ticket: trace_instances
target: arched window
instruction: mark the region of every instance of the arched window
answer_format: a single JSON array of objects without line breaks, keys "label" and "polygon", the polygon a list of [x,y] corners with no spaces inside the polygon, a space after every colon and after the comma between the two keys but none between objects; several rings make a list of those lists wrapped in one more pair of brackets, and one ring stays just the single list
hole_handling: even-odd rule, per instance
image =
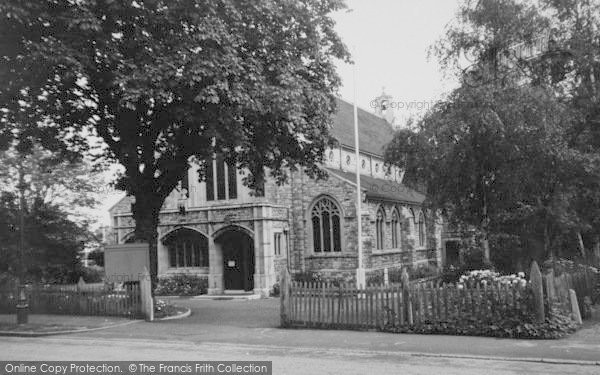
[{"label": "arched window", "polygon": [[167,236],[162,242],[168,248],[169,266],[171,268],[208,267],[208,238],[197,232],[186,228],[176,230]]},{"label": "arched window", "polygon": [[384,247],[384,233],[385,217],[385,213],[383,209],[383,207],[379,207],[376,218],[376,248],[379,249],[383,249]]},{"label": "arched window", "polygon": [[420,247],[425,247],[426,245],[426,233],[425,218],[423,212],[420,212],[418,218],[418,225],[417,223],[418,231],[418,243]]},{"label": "arched window", "polygon": [[315,252],[341,252],[341,217],[340,210],[336,203],[329,198],[323,197],[315,203],[311,211],[311,216],[313,239],[313,248]]},{"label": "arched window", "polygon": [[398,210],[394,209],[392,213],[391,222],[392,247],[396,249],[401,247],[401,240],[400,223],[399,219]]}]

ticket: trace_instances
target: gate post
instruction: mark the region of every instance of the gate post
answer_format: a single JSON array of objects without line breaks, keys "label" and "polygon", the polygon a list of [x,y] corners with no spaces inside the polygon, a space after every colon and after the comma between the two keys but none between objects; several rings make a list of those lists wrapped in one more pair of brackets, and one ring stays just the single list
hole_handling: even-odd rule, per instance
[{"label": "gate post", "polygon": [[289,301],[291,293],[291,284],[290,275],[286,266],[282,271],[280,283],[280,321],[281,327],[289,327]]},{"label": "gate post", "polygon": [[534,301],[534,311],[536,318],[536,322],[544,322],[545,318],[544,307],[544,300],[543,291],[542,276],[538,265],[536,261],[533,261],[531,265],[530,278]]},{"label": "gate post", "polygon": [[413,325],[412,304],[412,297],[410,293],[410,281],[408,273],[406,267],[403,267],[401,277],[403,298],[404,306],[402,307],[405,311],[406,320],[408,325],[411,326]]},{"label": "gate post", "polygon": [[571,289],[569,289],[569,295],[571,310],[571,314],[573,319],[576,323],[581,325],[582,323],[582,319],[579,307],[575,290]]},{"label": "gate post", "polygon": [[150,275],[147,268],[144,266],[144,271],[140,283],[141,311],[147,321],[154,321],[154,306],[152,294],[152,288]]}]

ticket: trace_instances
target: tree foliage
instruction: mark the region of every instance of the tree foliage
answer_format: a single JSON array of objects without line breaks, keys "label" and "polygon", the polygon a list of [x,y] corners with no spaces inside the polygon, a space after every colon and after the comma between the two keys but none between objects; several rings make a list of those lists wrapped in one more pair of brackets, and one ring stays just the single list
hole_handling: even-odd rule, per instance
[{"label": "tree foliage", "polygon": [[[590,32],[599,26],[597,1],[586,1],[575,7],[579,11],[572,13],[566,1],[543,1],[538,4],[516,0],[484,1],[464,1],[456,22],[432,50],[447,72],[458,74],[461,83],[445,100],[434,107],[421,121],[416,132],[405,130],[397,134],[387,151],[387,159],[406,168],[408,176],[426,185],[432,205],[443,208],[454,219],[483,231],[484,247],[489,247],[489,240],[503,255],[539,259],[559,251],[571,252],[579,247],[575,239],[582,230],[597,231],[592,223],[598,218],[598,150],[591,135],[599,128],[593,125],[598,106],[594,104],[600,51],[596,34]],[[533,56],[516,53],[519,43],[527,47],[544,40],[545,34],[549,43]],[[518,249],[503,248],[503,243],[518,244]],[[588,46],[588,54],[573,46]],[[468,67],[460,66],[466,57],[470,61]]]},{"label": "tree foliage", "polygon": [[[59,207],[36,199],[25,213],[25,243],[23,257],[25,272],[25,281],[35,281],[55,283],[75,283],[83,273],[78,254],[84,249],[85,243],[89,238],[89,233],[86,226],[71,220],[68,214]],[[4,192],[0,198],[0,236],[3,240],[0,244],[0,256],[3,260],[0,264],[0,272],[19,277],[20,255],[19,247],[20,229],[19,224],[20,210],[17,196]]]},{"label": "tree foliage", "polygon": [[311,176],[322,175],[317,165],[329,140],[329,129],[335,109],[335,91],[339,85],[333,59],[348,59],[348,53],[334,30],[330,13],[343,7],[341,0],[270,1],[230,0],[136,0],[123,2],[110,0],[41,1],[3,0],[0,4],[3,34],[0,75],[6,84],[0,90],[2,136],[9,137],[8,125],[18,121],[38,124],[35,128],[52,133],[48,136],[66,142],[68,150],[81,154],[89,144],[80,141],[83,129],[103,139],[106,153],[125,168],[117,186],[136,198],[133,207],[137,238],[150,242],[151,275],[156,276],[156,230],[160,206],[185,174],[191,160],[202,161],[218,153],[223,154],[229,164],[249,170],[246,184],[260,190],[265,167],[280,183],[286,179],[286,170],[301,167]]},{"label": "tree foliage", "polygon": [[96,199],[98,190],[102,187],[104,181],[99,174],[94,171],[90,162],[83,160],[68,161],[63,158],[61,153],[52,152],[39,145],[31,145],[28,151],[20,151],[16,146],[0,153],[0,163],[3,167],[0,171],[0,185],[3,191],[18,196],[20,191],[19,175],[23,174],[25,205],[30,206],[37,202],[54,205],[84,221],[86,220],[80,209],[85,208],[94,208],[98,203]]}]

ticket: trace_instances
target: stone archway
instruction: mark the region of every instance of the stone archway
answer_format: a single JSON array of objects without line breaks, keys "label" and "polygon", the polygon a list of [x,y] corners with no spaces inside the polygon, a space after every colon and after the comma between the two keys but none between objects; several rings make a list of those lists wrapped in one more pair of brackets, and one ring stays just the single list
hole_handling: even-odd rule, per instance
[{"label": "stone archway", "polygon": [[223,286],[224,290],[250,291],[254,290],[255,258],[254,239],[245,231],[233,226],[220,231],[214,240],[216,245],[220,248],[222,257],[223,277]]}]

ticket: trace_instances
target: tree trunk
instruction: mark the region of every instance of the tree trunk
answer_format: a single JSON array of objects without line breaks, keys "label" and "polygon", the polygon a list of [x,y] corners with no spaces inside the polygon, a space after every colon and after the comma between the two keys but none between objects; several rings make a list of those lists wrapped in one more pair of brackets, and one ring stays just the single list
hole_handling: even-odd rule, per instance
[{"label": "tree trunk", "polygon": [[152,285],[152,293],[154,293],[158,280],[157,274],[158,270],[157,250],[159,214],[162,204],[164,200],[157,197],[151,194],[139,194],[135,196],[136,201],[133,205],[132,209],[135,222],[135,235],[136,241],[148,243],[149,247],[149,258],[150,274]]},{"label": "tree trunk", "polygon": [[554,255],[550,247],[550,236],[548,222],[547,217],[544,221],[544,229],[543,233],[544,247],[544,254],[545,254],[550,258],[548,259],[553,259]]},{"label": "tree trunk", "polygon": [[482,220],[481,227],[483,234],[483,238],[482,242],[483,248],[483,262],[487,265],[491,264],[490,256],[489,235],[489,223],[490,221],[488,213],[487,200],[485,193],[484,187],[482,190],[483,194],[482,201]]},{"label": "tree trunk", "polygon": [[580,231],[577,231],[576,233],[577,241],[581,256],[585,259],[586,257],[586,253],[582,236]]},{"label": "tree trunk", "polygon": [[485,264],[487,265],[491,263],[490,258],[490,249],[488,235],[487,231],[484,232],[484,237],[482,241],[483,249],[483,259]]}]

